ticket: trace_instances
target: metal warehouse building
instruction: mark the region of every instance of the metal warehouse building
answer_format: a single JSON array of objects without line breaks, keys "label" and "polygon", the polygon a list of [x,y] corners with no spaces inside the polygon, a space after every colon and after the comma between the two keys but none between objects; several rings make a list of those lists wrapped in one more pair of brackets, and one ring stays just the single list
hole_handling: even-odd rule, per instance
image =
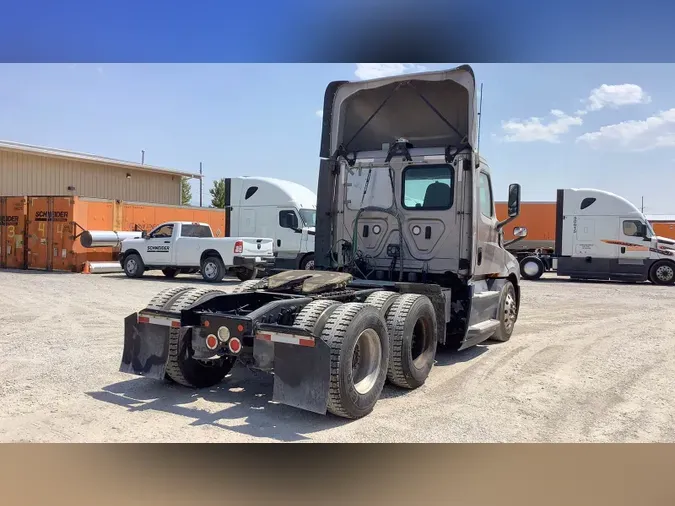
[{"label": "metal warehouse building", "polygon": [[20,196],[33,195],[74,196],[168,205],[181,205],[181,177],[200,178],[198,174],[186,173],[173,170],[68,151],[34,146],[5,141],[0,141],[0,196]]}]

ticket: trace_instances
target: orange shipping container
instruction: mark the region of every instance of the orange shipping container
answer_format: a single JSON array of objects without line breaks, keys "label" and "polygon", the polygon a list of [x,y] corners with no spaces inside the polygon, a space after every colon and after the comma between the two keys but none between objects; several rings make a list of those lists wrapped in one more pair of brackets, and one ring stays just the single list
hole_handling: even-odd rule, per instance
[{"label": "orange shipping container", "polygon": [[[25,256],[15,261],[10,266],[30,269],[80,272],[87,261],[114,261],[116,252],[110,247],[84,248],[79,241],[80,234],[86,230],[115,230],[122,231],[149,230],[166,221],[195,221],[207,223],[211,226],[216,236],[225,236],[225,214],[223,210],[147,204],[126,203],[108,200],[58,196],[50,197],[32,196],[24,199],[26,209],[25,226],[20,220],[15,228],[2,227],[2,245],[8,235],[24,237],[25,229]],[[10,221],[17,222],[13,216]]]},{"label": "orange shipping container", "polygon": [[[516,227],[525,227],[529,230],[526,238],[514,244],[512,249],[520,249],[553,248],[555,241],[556,211],[556,202],[522,202],[520,215],[513,221],[504,228],[504,240],[506,241],[514,239],[513,230]],[[507,207],[506,202],[495,202],[497,219],[503,220],[508,217]]]},{"label": "orange shipping container", "polygon": [[27,197],[27,219],[26,226],[27,268],[37,270],[80,271],[86,261],[104,261],[113,259],[112,250],[104,248],[84,249],[78,239],[80,233],[90,227],[96,229],[110,229],[113,225],[114,211],[116,204],[112,201],[99,200],[76,197],[32,197]]},{"label": "orange shipping container", "polygon": [[24,245],[25,237],[26,207],[26,199],[22,197],[0,197],[0,268],[20,269],[24,267],[26,262]]}]

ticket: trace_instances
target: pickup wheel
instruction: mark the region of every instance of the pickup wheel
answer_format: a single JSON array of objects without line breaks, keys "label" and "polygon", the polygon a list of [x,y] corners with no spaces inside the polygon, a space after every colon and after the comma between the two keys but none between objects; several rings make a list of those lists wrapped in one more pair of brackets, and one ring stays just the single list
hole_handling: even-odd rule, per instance
[{"label": "pickup wheel", "polygon": [[[190,348],[191,340],[191,331],[187,332],[181,341],[180,330],[171,328],[170,332],[169,347],[169,355],[166,367],[166,378],[183,386],[194,388],[206,388],[220,383],[230,371],[235,363],[235,357],[224,357],[207,361],[198,360],[191,358]],[[225,293],[221,290],[211,289],[190,288],[181,292],[178,297],[173,297],[173,301],[168,308],[164,307],[172,312],[179,312],[197,303],[207,295]]]},{"label": "pickup wheel", "polygon": [[437,336],[436,317],[433,305],[428,297],[418,294],[407,293],[400,296],[391,306],[387,315],[387,326],[390,338],[390,350],[389,365],[387,377],[390,383],[406,389],[414,389],[424,384],[434,364],[437,347]]},{"label": "pickup wheel", "polygon": [[386,378],[389,353],[389,341],[385,321],[375,307],[361,303],[346,303],[339,306],[332,312],[322,330],[321,338],[331,348],[331,362],[329,396],[327,410],[337,416],[354,419],[363,417],[372,411],[381,394]]},{"label": "pickup wheel", "polygon": [[258,269],[256,268],[251,269],[245,268],[236,268],[234,272],[236,277],[241,281],[247,281],[256,279],[258,274]]},{"label": "pickup wheel", "polygon": [[179,272],[179,270],[174,268],[166,268],[162,270],[162,272],[165,276],[166,277],[171,279],[176,277]]},{"label": "pickup wheel", "polygon": [[315,268],[315,263],[314,254],[312,253],[308,253],[310,254],[305,255],[302,260],[300,266],[300,270],[314,270]]},{"label": "pickup wheel", "polygon": [[209,256],[202,260],[201,265],[201,273],[204,280],[213,283],[222,281],[225,274],[225,267],[221,259],[215,256]]},{"label": "pickup wheel", "polygon": [[142,277],[145,271],[145,266],[141,256],[136,253],[131,253],[125,257],[124,262],[124,271],[126,275],[131,278],[138,278]]}]

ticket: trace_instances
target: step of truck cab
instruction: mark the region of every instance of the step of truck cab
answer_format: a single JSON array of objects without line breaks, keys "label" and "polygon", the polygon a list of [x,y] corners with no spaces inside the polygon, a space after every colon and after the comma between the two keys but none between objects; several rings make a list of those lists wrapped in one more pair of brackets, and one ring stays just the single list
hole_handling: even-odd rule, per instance
[{"label": "step of truck cab", "polygon": [[499,320],[493,319],[489,319],[484,321],[477,323],[469,327],[467,336],[467,340],[472,340],[476,338],[482,337],[486,335],[490,335],[495,332],[498,328],[500,324]]},{"label": "step of truck cab", "polygon": [[484,291],[473,295],[471,309],[471,322],[482,322],[492,318],[496,315],[498,306],[500,299],[500,291]]}]

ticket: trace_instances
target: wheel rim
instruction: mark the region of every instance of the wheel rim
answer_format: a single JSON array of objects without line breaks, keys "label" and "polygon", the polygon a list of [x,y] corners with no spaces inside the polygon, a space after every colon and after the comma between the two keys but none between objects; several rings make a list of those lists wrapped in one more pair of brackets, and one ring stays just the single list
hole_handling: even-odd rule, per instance
[{"label": "wheel rim", "polygon": [[204,266],[204,274],[206,277],[210,279],[214,278],[216,273],[217,269],[216,265],[212,262],[207,262]]},{"label": "wheel rim", "polygon": [[663,265],[658,267],[656,271],[656,275],[657,279],[663,282],[669,282],[674,278],[675,272],[671,266],[667,265]]},{"label": "wheel rim", "polygon": [[382,352],[378,333],[372,329],[365,329],[357,338],[353,352],[352,359],[352,376],[355,390],[360,394],[364,395],[371,391],[377,381],[379,375],[382,358]]},{"label": "wheel rim", "polygon": [[126,264],[127,268],[127,272],[131,274],[135,274],[137,270],[138,267],[136,262],[135,259],[131,258],[132,259],[128,259]]},{"label": "wheel rim", "polygon": [[504,325],[506,330],[510,332],[514,325],[517,316],[517,312],[515,298],[510,290],[505,297],[504,308]]},{"label": "wheel rim", "polygon": [[417,369],[424,365],[424,355],[430,346],[430,334],[427,322],[423,319],[418,319],[413,329],[411,345],[411,355],[413,363]]},{"label": "wheel rim", "polygon": [[314,260],[309,260],[305,265],[305,270],[314,270]]},{"label": "wheel rim", "polygon": [[533,276],[537,274],[539,269],[536,263],[534,262],[525,262],[523,266],[523,271],[526,275],[531,276]]}]

